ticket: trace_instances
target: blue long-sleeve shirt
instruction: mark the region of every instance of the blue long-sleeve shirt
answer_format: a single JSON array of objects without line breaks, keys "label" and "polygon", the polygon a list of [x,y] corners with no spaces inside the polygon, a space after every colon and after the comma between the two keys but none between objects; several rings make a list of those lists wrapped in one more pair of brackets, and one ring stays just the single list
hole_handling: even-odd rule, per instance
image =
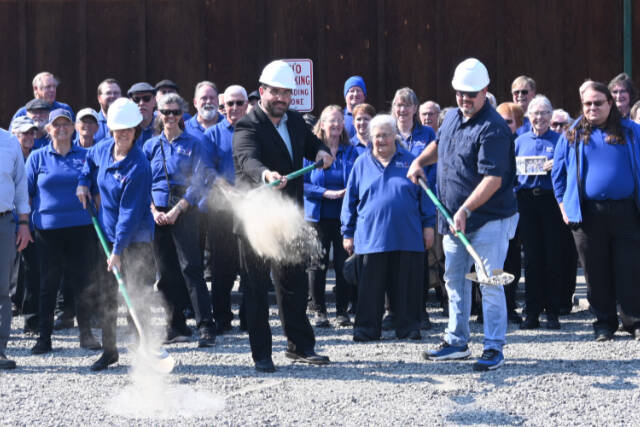
[{"label": "blue long-sleeve shirt", "polygon": [[[400,134],[398,134],[410,153],[416,157],[420,155],[428,145],[436,139],[436,135],[431,127],[422,125],[420,123],[416,123],[413,128],[411,134],[405,138]],[[437,187],[436,183],[437,177],[437,162],[423,168],[429,185],[435,192]]]},{"label": "blue long-sleeve shirt", "polygon": [[[561,136],[556,146],[552,171],[552,179],[554,192],[558,202],[563,204],[565,212],[570,222],[575,223],[582,223],[582,214],[580,206],[580,197],[578,193],[576,157],[579,157],[579,170],[583,191],[587,192],[586,185],[587,180],[599,181],[598,187],[602,189],[609,188],[610,193],[584,195],[586,199],[600,200],[633,197],[637,206],[640,207],[640,150],[637,145],[640,141],[640,129],[635,123],[623,118],[621,122],[626,144],[604,147],[606,135],[599,129],[594,129],[587,145],[581,140],[578,145],[578,152],[576,156],[576,144],[569,144],[565,134]],[[609,159],[616,158],[616,164],[606,164],[596,157],[614,155]],[[580,117],[571,127],[574,127],[584,118]],[[626,152],[626,156],[622,156],[622,152]],[[593,173],[592,177],[586,176]]]},{"label": "blue long-sleeve shirt", "polygon": [[341,230],[344,238],[354,238],[354,247],[357,254],[375,253],[400,250],[404,251],[423,252],[424,248],[422,228],[433,227],[435,223],[435,207],[420,187],[410,182],[406,176],[409,167],[415,156],[398,145],[396,151],[386,168],[368,150],[357,158],[350,174],[341,212]]},{"label": "blue long-sleeve shirt", "polygon": [[152,195],[153,203],[158,207],[169,207],[169,191],[163,160],[162,147],[164,152],[169,184],[173,187],[177,186],[184,187],[185,193],[181,196],[191,205],[197,205],[205,194],[205,184],[207,177],[213,175],[213,163],[207,156],[203,156],[203,140],[185,131],[170,143],[163,132],[145,143],[143,150],[151,165],[152,177]]},{"label": "blue long-sleeve shirt", "polygon": [[[349,176],[355,162],[359,154],[355,146],[341,144],[338,149],[335,159],[330,168],[326,169],[315,169],[304,175],[304,200],[305,220],[313,222],[317,222],[322,218],[339,218],[341,213],[343,198],[334,200],[323,198],[323,195],[326,190],[340,190],[346,188]],[[303,167],[314,163],[304,158]]]},{"label": "blue long-sleeve shirt", "polygon": [[133,242],[152,242],[154,230],[154,221],[150,210],[151,200],[151,171],[149,163],[141,149],[134,144],[125,158],[116,162],[112,155],[115,143],[112,138],[108,138],[89,149],[84,167],[78,181],[78,185],[91,186],[93,182],[100,195],[101,203],[99,218],[106,236],[109,241],[113,243],[113,253],[118,255]]},{"label": "blue long-sleeve shirt", "polygon": [[26,169],[29,195],[32,201],[32,221],[35,229],[55,229],[88,225],[92,223],[90,217],[76,196],[76,187],[84,165],[88,150],[72,144],[68,153],[64,156],[55,151],[51,143],[45,147],[31,152],[25,165]]},{"label": "blue long-sleeve shirt", "polygon": [[[548,159],[553,159],[555,147],[560,136],[559,134],[551,130],[549,130],[542,135],[538,136],[532,131],[527,132],[516,138],[515,143],[515,156],[544,156]],[[550,173],[544,175],[517,175],[517,184],[515,190],[538,188],[548,190],[552,190],[552,185]]]},{"label": "blue long-sleeve shirt", "polygon": [[204,156],[208,157],[212,163],[216,173],[219,177],[223,177],[227,182],[233,185],[235,182],[235,168],[233,163],[232,142],[234,127],[225,117],[223,120],[205,131],[204,136],[205,140],[204,147]]}]

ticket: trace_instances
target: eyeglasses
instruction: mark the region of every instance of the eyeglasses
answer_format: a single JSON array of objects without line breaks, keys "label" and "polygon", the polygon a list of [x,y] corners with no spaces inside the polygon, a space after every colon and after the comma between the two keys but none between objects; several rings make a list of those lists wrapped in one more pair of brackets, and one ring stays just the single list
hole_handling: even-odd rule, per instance
[{"label": "eyeglasses", "polygon": [[235,101],[226,101],[225,103],[227,107],[231,107],[235,105],[236,106],[240,107],[244,105],[246,101],[242,100],[237,100]]},{"label": "eyeglasses", "polygon": [[160,113],[165,116],[173,115],[174,116],[180,116],[182,115],[182,111],[180,109],[172,110],[162,109],[164,110],[159,110]]},{"label": "eyeglasses", "polygon": [[504,119],[507,125],[509,125],[513,124],[513,120],[511,119]]},{"label": "eyeglasses", "polygon": [[534,117],[540,117],[545,116],[551,114],[551,111],[538,111],[534,112],[531,112],[530,115]]},{"label": "eyeglasses", "polygon": [[600,100],[598,101],[589,101],[583,102],[583,106],[588,108],[589,107],[593,106],[597,107],[601,107],[607,101]]},{"label": "eyeglasses", "polygon": [[461,98],[465,96],[468,98],[472,99],[476,98],[479,92],[479,91],[472,92],[464,91],[456,91],[456,95]]},{"label": "eyeglasses", "polygon": [[512,95],[516,96],[520,95],[527,96],[529,92],[529,91],[525,89],[523,90],[516,90],[512,91]]},{"label": "eyeglasses", "polygon": [[224,111],[225,110],[225,106],[224,104],[220,104],[218,107],[219,112],[220,111]]},{"label": "eyeglasses", "polygon": [[57,122],[51,123],[51,126],[55,129],[57,129],[63,127],[67,127],[72,126],[72,123],[68,121],[60,121],[62,122]]},{"label": "eyeglasses", "polygon": [[564,127],[567,123],[568,122],[551,122],[551,127]]},{"label": "eyeglasses", "polygon": [[131,99],[136,104],[142,101],[146,103],[150,101],[152,99],[152,95],[148,94],[149,95],[132,96]]},{"label": "eyeglasses", "polygon": [[51,85],[40,86],[39,89],[42,90],[53,90],[57,88],[57,85],[53,84],[49,84]]},{"label": "eyeglasses", "polygon": [[625,89],[615,89],[617,90],[613,90],[610,92],[614,95],[625,94],[629,92]]}]

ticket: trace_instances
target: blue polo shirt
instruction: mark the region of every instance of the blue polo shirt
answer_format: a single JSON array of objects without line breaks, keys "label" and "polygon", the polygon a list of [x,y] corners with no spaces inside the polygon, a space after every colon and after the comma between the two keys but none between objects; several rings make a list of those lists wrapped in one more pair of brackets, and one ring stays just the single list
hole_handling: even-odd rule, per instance
[{"label": "blue polo shirt", "polygon": [[79,201],[76,195],[76,187],[87,156],[87,150],[72,144],[69,152],[63,156],[54,149],[52,143],[44,148],[33,151],[29,156],[25,165],[26,170],[29,196],[32,201],[32,221],[36,229],[55,229],[87,225],[91,224],[90,216]]},{"label": "blue polo shirt", "polygon": [[144,128],[139,136],[136,140],[136,144],[139,148],[143,148],[146,142],[150,139],[154,137],[154,127],[157,115],[157,111],[154,111],[152,120],[148,126]]},{"label": "blue polo shirt", "polygon": [[[56,101],[54,101],[49,110],[50,111],[61,108],[66,110],[70,112],[72,117],[72,121],[75,122],[75,115],[72,109],[68,104]],[[20,108],[16,111],[16,112],[12,118],[12,122],[18,117],[27,115],[27,111],[25,106],[24,106]]]},{"label": "blue polo shirt", "polygon": [[[430,143],[436,139],[436,135],[432,128],[428,126],[425,126],[419,123],[415,123],[411,133],[405,138],[398,132],[400,138],[407,148],[410,153],[417,157],[419,156]],[[427,177],[428,184],[432,189],[436,189],[437,168],[437,164],[433,164],[423,168]]]},{"label": "blue polo shirt", "polygon": [[367,150],[367,146],[366,146],[358,139],[357,135],[355,135],[349,139],[351,143],[355,148],[358,154],[359,155],[366,151]]},{"label": "blue polo shirt", "polygon": [[224,117],[222,121],[207,129],[204,134],[204,150],[203,155],[207,157],[213,165],[217,175],[223,177],[229,183],[233,185],[235,182],[235,168],[233,162],[232,141],[234,130],[233,125]]},{"label": "blue polo shirt", "polygon": [[94,136],[94,141],[99,142],[104,139],[110,137],[110,131],[107,125],[107,120],[101,109],[98,113],[98,129]]},{"label": "blue polo shirt", "polygon": [[[207,130],[197,121],[198,114],[197,116],[197,112],[193,117],[185,121],[185,130],[195,135],[199,135],[203,136]],[[217,111],[217,118],[216,125],[222,122],[226,118]]]},{"label": "blue polo shirt", "polygon": [[356,130],[354,125],[353,122],[354,119],[352,113],[348,111],[346,107],[344,109],[344,129],[346,130],[349,137],[350,138],[354,137],[356,134]]},{"label": "blue polo shirt", "polygon": [[133,242],[152,242],[154,230],[154,221],[150,210],[151,200],[151,172],[149,164],[140,148],[134,145],[124,159],[115,162],[112,154],[115,142],[110,137],[88,149],[87,160],[78,181],[78,185],[96,186],[92,193],[100,192],[101,204],[99,216],[106,238],[113,243],[113,253],[118,255]]},{"label": "blue polo shirt", "polygon": [[409,166],[416,157],[398,145],[396,151],[386,168],[375,158],[369,150],[357,158],[350,174],[341,212],[341,230],[344,237],[354,239],[355,253],[362,254],[395,251],[425,252],[422,229],[435,225],[435,208],[422,189],[408,180],[406,176]]},{"label": "blue polo shirt", "polygon": [[[515,156],[544,156],[548,159],[553,159],[555,147],[561,134],[558,134],[550,129],[542,135],[538,136],[532,131],[527,132],[515,139]],[[539,188],[551,191],[553,187],[550,172],[545,175],[517,175],[517,182],[515,190],[526,189]]]},{"label": "blue polo shirt", "polygon": [[523,125],[517,129],[516,130],[516,135],[519,136],[531,131],[531,123],[529,119],[525,116],[523,119]]},{"label": "blue polo shirt", "polygon": [[[317,222],[322,218],[339,219],[341,213],[343,198],[334,200],[328,199],[322,197],[326,190],[340,190],[345,189],[347,184],[350,173],[356,160],[359,155],[355,147],[341,144],[338,148],[334,161],[330,167],[326,169],[315,169],[304,175],[304,198],[305,220],[313,222]],[[302,163],[305,167],[313,163],[305,158]]]},{"label": "blue polo shirt", "polygon": [[213,162],[208,158],[203,156],[202,140],[185,131],[170,143],[163,133],[147,141],[143,148],[144,153],[151,165],[152,177],[152,200],[156,207],[168,207],[169,191],[166,178],[161,147],[164,149],[166,168],[170,185],[183,187],[185,191],[183,198],[191,205],[198,204],[205,191],[205,179],[213,173]]},{"label": "blue polo shirt", "polygon": [[[515,162],[514,147],[510,130],[502,118],[488,102],[472,117],[466,121],[459,109],[452,109],[446,116],[439,130],[437,139],[438,149],[437,186],[440,200],[450,212],[455,213],[478,185],[485,175],[502,177],[502,185],[486,203],[476,209],[466,223],[466,231],[473,232],[489,221],[509,217],[516,213],[516,201],[514,193],[515,171]],[[445,217],[439,216],[438,229],[441,234],[450,233]]]},{"label": "blue polo shirt", "polygon": [[49,135],[46,132],[42,137],[38,138],[35,138],[34,141],[33,150],[39,149],[44,147],[50,144],[51,140]]}]

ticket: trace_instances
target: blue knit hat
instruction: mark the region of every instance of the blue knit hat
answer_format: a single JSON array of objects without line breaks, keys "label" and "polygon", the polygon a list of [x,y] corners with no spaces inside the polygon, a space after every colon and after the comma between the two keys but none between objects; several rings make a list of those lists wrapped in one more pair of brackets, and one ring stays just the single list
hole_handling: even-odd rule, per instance
[{"label": "blue knit hat", "polygon": [[363,78],[360,76],[355,75],[348,78],[345,82],[344,87],[343,96],[346,97],[347,93],[351,87],[356,86],[360,87],[363,91],[365,96],[367,96],[367,92],[365,83]]}]

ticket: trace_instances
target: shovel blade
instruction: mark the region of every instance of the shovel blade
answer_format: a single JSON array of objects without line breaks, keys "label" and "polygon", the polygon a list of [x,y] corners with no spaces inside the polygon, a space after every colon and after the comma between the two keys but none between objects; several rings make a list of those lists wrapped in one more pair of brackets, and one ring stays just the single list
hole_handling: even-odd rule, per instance
[{"label": "shovel blade", "polygon": [[136,356],[141,364],[154,372],[161,374],[168,374],[172,372],[176,363],[174,358],[163,348],[149,348],[141,345],[135,352]]},{"label": "shovel blade", "polygon": [[514,280],[515,276],[511,273],[505,272],[501,269],[493,269],[490,277],[479,277],[476,272],[472,272],[465,275],[466,278],[470,280],[481,284],[497,286],[502,286],[506,285],[510,283]]}]

